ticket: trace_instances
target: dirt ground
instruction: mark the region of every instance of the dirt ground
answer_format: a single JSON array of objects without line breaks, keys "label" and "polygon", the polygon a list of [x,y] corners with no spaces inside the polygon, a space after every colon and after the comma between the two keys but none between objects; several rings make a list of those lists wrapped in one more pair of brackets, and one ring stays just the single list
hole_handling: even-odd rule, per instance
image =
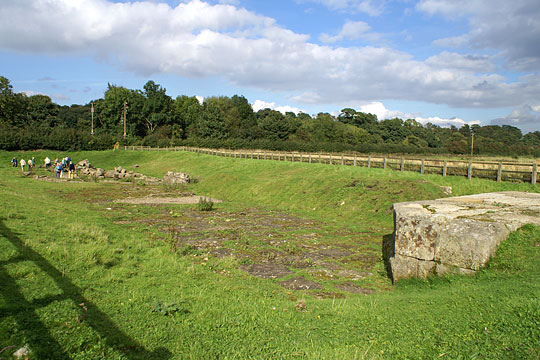
[{"label": "dirt ground", "polygon": [[[141,186],[117,182],[91,192],[70,193],[65,196],[95,203],[111,217],[113,222],[135,228],[143,228],[155,238],[168,243],[171,250],[182,256],[188,256],[198,263],[206,261],[211,257],[220,258],[231,257],[237,268],[254,276],[277,282],[286,289],[295,291],[304,290],[316,297],[343,297],[346,293],[367,294],[387,287],[380,270],[382,235],[366,232],[358,233],[345,229],[339,229],[310,219],[302,218],[279,211],[255,208],[247,208],[240,211],[228,211],[225,206],[218,206],[212,211],[199,211],[196,205],[200,197],[188,192],[161,186]],[[217,204],[221,200],[211,199]]]}]

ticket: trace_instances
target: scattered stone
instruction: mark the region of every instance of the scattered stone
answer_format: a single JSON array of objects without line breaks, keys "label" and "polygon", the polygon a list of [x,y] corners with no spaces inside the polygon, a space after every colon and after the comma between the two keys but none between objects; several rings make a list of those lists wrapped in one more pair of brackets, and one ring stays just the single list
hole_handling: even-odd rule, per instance
[{"label": "scattered stone", "polygon": [[93,167],[90,163],[88,159],[84,159],[86,160],[79,161],[78,166],[78,167],[85,168],[93,168]]},{"label": "scattered stone", "polygon": [[348,282],[341,284],[337,284],[336,287],[340,290],[347,292],[359,294],[370,294],[375,292],[375,290],[373,289],[368,289],[349,282]]},{"label": "scattered stone", "polygon": [[390,257],[390,269],[394,283],[403,278],[415,277],[424,278],[432,274],[456,273],[463,274],[473,274],[483,267],[496,250],[500,242],[506,239],[509,233],[528,223],[540,225],[540,194],[509,191],[447,198],[430,201],[407,202],[394,204],[394,255]]},{"label": "scattered stone", "polygon": [[104,173],[104,177],[106,178],[110,178],[117,179],[118,177],[118,172],[117,174],[116,170],[106,170]]},{"label": "scattered stone", "polygon": [[443,192],[443,193],[448,195],[452,194],[452,187],[450,186],[441,186],[441,188]]},{"label": "scattered stone", "polygon": [[339,271],[337,275],[342,278],[344,278],[352,280],[360,280],[372,275],[372,273],[367,272],[355,271],[357,270],[344,269],[346,270]]},{"label": "scattered stone", "polygon": [[239,269],[246,271],[251,275],[263,278],[281,278],[288,275],[294,273],[286,267],[282,265],[274,264],[270,263],[268,264],[263,264],[241,265]]},{"label": "scattered stone", "polygon": [[185,184],[190,183],[190,178],[189,174],[187,174],[180,172],[175,172],[169,171],[163,177],[164,182],[168,184]]},{"label": "scattered stone", "polygon": [[319,289],[317,290],[323,289],[322,285],[319,284],[313,281],[308,280],[302,277],[298,277],[287,280],[281,281],[279,283],[282,287],[293,290],[304,290]]},{"label": "scattered stone", "polygon": [[296,305],[294,307],[296,310],[301,311],[305,311],[307,308],[307,306],[304,300],[302,299],[300,299]]}]

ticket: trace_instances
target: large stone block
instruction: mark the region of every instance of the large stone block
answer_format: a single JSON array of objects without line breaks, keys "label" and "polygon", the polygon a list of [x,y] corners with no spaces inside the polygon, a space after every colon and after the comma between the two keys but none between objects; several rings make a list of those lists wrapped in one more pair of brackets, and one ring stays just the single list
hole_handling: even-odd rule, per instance
[{"label": "large stone block", "polygon": [[513,192],[500,192],[442,199],[431,201],[421,201],[394,204],[394,256],[389,259],[391,273],[394,282],[402,278],[417,277],[423,278],[433,273],[472,273],[484,266],[489,259],[496,251],[498,245],[514,230],[527,223],[540,224],[540,194]]}]

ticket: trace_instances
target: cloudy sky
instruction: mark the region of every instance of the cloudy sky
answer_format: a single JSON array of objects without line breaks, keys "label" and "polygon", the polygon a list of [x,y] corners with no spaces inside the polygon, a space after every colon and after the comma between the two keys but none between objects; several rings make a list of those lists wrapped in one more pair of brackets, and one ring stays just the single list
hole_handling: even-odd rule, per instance
[{"label": "cloudy sky", "polygon": [[165,87],[169,96],[187,95],[194,96],[244,95],[256,110],[267,107],[283,111],[328,112],[336,114],[345,106],[376,114],[380,119],[398,116],[442,125],[471,123],[516,125],[524,132],[540,130],[540,2],[535,0],[141,0],[0,0],[0,75],[7,77],[18,92],[47,94],[58,104],[84,104],[102,97],[108,83],[139,90],[150,79]]}]

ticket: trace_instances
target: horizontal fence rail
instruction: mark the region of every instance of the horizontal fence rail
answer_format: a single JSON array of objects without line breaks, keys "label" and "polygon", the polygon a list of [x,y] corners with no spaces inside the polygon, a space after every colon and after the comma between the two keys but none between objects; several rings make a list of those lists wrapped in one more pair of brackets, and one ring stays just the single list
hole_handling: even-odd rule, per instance
[{"label": "horizontal fence rail", "polygon": [[537,183],[538,167],[537,163],[521,163],[485,161],[444,160],[398,157],[375,155],[351,154],[315,153],[287,152],[259,150],[241,150],[213,149],[181,146],[175,147],[161,147],[154,148],[146,146],[125,146],[123,150],[142,151],[185,151],[232,158],[283,161],[350,166],[361,166],[371,168],[379,168],[400,171],[411,171],[423,174],[438,174],[444,176],[461,176],[471,178],[483,178],[495,180],[499,182],[504,181]]}]

